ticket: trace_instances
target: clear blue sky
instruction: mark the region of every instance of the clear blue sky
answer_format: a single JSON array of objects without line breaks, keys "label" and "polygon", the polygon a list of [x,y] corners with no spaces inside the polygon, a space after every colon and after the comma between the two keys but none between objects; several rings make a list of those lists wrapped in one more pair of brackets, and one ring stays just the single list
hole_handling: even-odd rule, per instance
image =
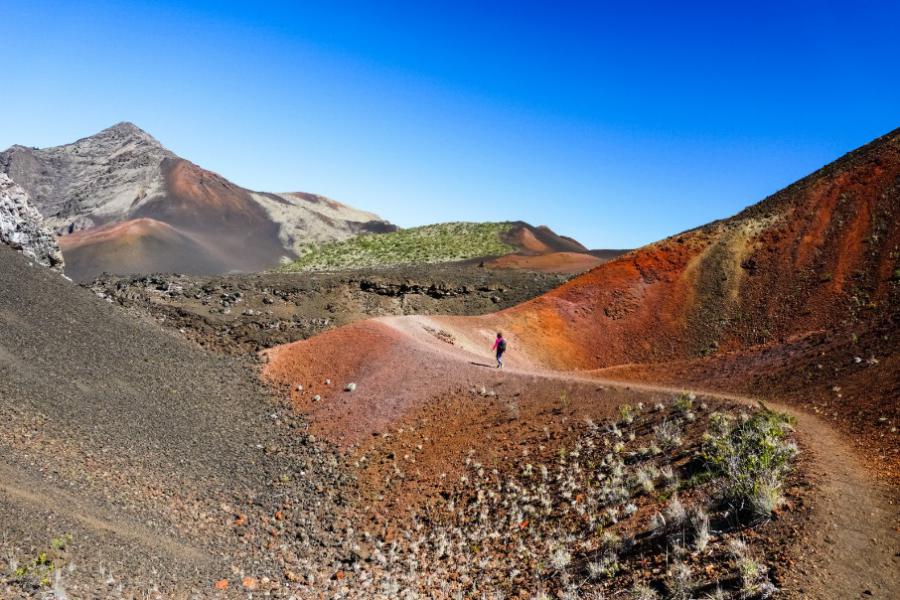
[{"label": "clear blue sky", "polygon": [[900,125],[900,9],[897,2],[746,2],[742,8],[731,2],[301,2],[58,2],[0,0],[3,60],[0,69],[0,149],[16,143],[41,147],[69,142],[123,120],[134,121],[175,152],[246,187],[270,191],[304,190],[320,193],[377,212],[403,226],[450,220],[527,220],[573,236],[593,247],[632,247],[734,213],[857,146]]}]

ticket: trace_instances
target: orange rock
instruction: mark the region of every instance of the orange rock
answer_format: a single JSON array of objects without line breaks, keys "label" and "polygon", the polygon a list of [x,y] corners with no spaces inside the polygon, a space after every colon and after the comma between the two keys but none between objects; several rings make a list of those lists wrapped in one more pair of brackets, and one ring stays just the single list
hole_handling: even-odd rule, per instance
[{"label": "orange rock", "polygon": [[246,524],[247,520],[247,516],[244,514],[239,514],[235,519],[233,524],[236,526],[242,526]]},{"label": "orange rock", "polygon": [[229,583],[227,579],[223,579],[216,581],[214,584],[215,589],[222,590],[228,589],[229,585]]},{"label": "orange rock", "polygon": [[346,577],[346,573],[342,570],[340,570],[335,573],[334,578],[334,579],[338,580],[342,580]]},{"label": "orange rock", "polygon": [[258,580],[253,577],[244,577],[242,580],[242,586],[249,590],[253,590],[257,589],[258,585]]},{"label": "orange rock", "polygon": [[284,516],[282,511],[278,511],[274,514],[276,520],[281,521],[284,519]]}]

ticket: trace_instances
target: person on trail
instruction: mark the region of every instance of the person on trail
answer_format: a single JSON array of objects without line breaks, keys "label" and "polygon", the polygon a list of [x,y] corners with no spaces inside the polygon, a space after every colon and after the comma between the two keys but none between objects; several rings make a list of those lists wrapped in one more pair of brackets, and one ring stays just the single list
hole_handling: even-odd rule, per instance
[{"label": "person on trail", "polygon": [[497,368],[503,368],[502,356],[506,350],[507,346],[507,343],[503,336],[501,332],[498,332],[492,350],[496,351]]}]

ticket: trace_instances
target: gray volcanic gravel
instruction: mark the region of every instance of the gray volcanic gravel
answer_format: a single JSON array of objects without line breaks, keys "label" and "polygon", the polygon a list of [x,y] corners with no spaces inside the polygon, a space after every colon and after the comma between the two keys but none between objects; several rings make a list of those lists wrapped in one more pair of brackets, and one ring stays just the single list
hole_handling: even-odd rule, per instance
[{"label": "gray volcanic gravel", "polygon": [[[306,426],[258,384],[253,359],[235,359],[209,354],[147,320],[136,320],[92,294],[7,248],[0,248],[0,410],[4,423],[0,437],[0,556],[18,556],[20,562],[49,546],[51,539],[72,534],[63,562],[77,565],[70,586],[84,590],[111,575],[116,584],[137,589],[149,585],[173,586],[173,592],[206,588],[220,578],[270,578],[276,588],[286,572],[303,574],[304,555],[331,546],[329,533],[348,485],[332,450],[306,435]],[[5,588],[0,574],[0,596],[7,597],[15,587]]]}]

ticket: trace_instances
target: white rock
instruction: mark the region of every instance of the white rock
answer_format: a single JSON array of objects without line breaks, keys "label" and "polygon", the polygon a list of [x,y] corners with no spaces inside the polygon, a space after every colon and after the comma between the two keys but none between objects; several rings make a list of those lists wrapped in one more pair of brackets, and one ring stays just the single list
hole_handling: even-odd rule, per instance
[{"label": "white rock", "polygon": [[356,383],[350,382],[352,383],[348,383],[345,387],[344,390],[348,392],[352,392],[356,389],[357,385]]},{"label": "white rock", "polygon": [[0,173],[0,241],[21,252],[26,256],[45,266],[61,272],[63,268],[63,258],[54,236],[44,225],[41,215],[30,203],[28,195],[23,188],[16,184],[5,173]]}]

